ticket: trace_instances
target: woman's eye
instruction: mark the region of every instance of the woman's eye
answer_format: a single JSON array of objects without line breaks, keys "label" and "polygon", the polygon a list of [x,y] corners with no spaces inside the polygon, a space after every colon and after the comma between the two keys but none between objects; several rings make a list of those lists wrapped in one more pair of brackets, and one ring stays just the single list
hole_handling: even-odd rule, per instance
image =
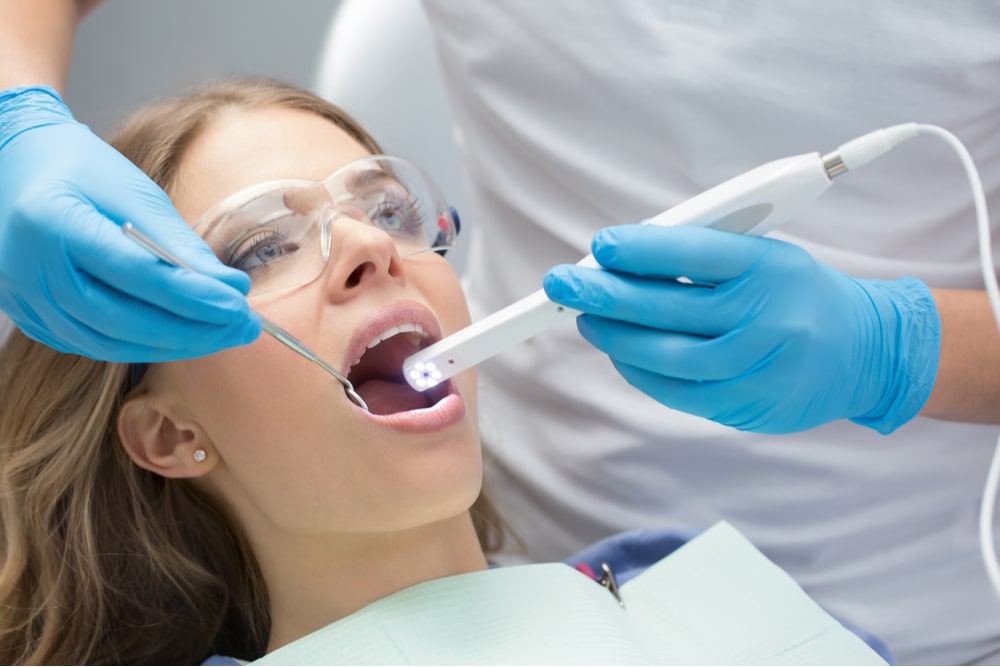
[{"label": "woman's eye", "polygon": [[296,252],[299,248],[299,244],[289,241],[284,235],[272,230],[262,230],[253,236],[244,240],[238,247],[234,249],[227,264],[232,267],[243,271],[249,274],[267,267],[275,262]]},{"label": "woman's eye", "polygon": [[372,220],[379,228],[389,232],[395,232],[402,231],[406,228],[404,215],[400,209],[394,205],[380,204],[377,210],[370,216]]},{"label": "woman's eye", "polygon": [[409,198],[396,201],[394,197],[387,197],[379,203],[375,209],[369,213],[369,217],[375,225],[386,232],[411,234],[418,233],[422,228],[422,218],[418,202]]}]

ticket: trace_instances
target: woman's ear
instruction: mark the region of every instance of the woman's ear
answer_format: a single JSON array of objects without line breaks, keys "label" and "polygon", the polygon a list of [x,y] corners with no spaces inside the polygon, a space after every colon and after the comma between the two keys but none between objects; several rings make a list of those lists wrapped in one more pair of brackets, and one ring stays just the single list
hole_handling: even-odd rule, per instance
[{"label": "woman's ear", "polygon": [[149,394],[143,394],[127,400],[118,415],[117,426],[120,440],[127,453],[136,465],[167,478],[191,478],[201,476],[210,470],[217,461],[211,440],[200,425],[190,417],[182,416],[180,410]]}]

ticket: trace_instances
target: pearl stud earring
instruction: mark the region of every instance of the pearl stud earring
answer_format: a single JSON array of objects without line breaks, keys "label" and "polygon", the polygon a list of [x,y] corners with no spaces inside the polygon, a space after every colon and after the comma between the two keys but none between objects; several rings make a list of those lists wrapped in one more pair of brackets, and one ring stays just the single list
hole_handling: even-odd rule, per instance
[{"label": "pearl stud earring", "polygon": [[193,454],[193,457],[196,462],[202,462],[206,460],[207,454],[205,450],[201,449],[196,449]]}]

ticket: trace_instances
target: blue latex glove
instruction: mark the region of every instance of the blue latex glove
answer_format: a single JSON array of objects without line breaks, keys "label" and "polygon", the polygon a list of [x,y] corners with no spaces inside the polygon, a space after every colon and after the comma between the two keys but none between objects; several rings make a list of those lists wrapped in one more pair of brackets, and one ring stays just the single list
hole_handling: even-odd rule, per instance
[{"label": "blue latex glove", "polygon": [[[0,308],[29,336],[56,349],[110,361],[160,361],[199,356],[251,341],[260,334],[260,322],[244,298],[251,284],[246,274],[224,266],[174,209],[164,192],[134,165],[75,120],[54,91],[48,88],[20,88],[0,92]],[[168,266],[122,234],[119,226],[129,220],[206,276]]]},{"label": "blue latex glove", "polygon": [[[585,338],[612,358],[614,365],[630,383],[667,406],[743,430],[765,433],[790,433],[846,418],[887,434],[917,414],[929,395],[936,375],[941,321],[926,285],[912,278],[889,281],[854,279],[816,261],[800,247],[771,239],[744,236],[698,227],[667,227],[631,225],[604,229],[594,237],[593,256],[607,270],[558,265],[545,276],[544,288],[552,300],[587,313],[578,318],[578,328]],[[697,284],[677,282],[681,275]]]}]

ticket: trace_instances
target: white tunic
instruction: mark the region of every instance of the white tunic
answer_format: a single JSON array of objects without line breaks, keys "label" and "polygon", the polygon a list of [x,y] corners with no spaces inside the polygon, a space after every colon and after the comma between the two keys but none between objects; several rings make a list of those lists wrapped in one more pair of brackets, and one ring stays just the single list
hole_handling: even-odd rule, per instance
[{"label": "white tunic", "polygon": [[[604,226],[638,221],[769,159],[818,150],[822,152],[878,127],[914,120],[948,127],[966,143],[982,172],[994,219],[1000,214],[1000,4],[906,0],[898,2],[555,1],[460,2],[427,0],[469,181],[474,242],[465,275],[476,319],[538,289],[547,268],[586,255],[592,233]],[[537,337],[480,367],[484,423],[495,461],[489,480],[504,511],[528,544],[530,559],[558,559],[612,532],[640,527],[707,526],[724,517],[791,574],[827,609],[886,640],[901,662],[951,664],[1000,658],[1000,605],[987,581],[977,552],[977,506],[998,428],[917,418],[888,438],[847,421],[784,437],[750,435],[669,410],[631,389],[570,324]],[[818,258],[858,277],[918,276],[934,287],[981,288],[971,194],[958,161],[941,141],[920,137],[842,180],[800,219],[773,235],[802,245]]]}]

